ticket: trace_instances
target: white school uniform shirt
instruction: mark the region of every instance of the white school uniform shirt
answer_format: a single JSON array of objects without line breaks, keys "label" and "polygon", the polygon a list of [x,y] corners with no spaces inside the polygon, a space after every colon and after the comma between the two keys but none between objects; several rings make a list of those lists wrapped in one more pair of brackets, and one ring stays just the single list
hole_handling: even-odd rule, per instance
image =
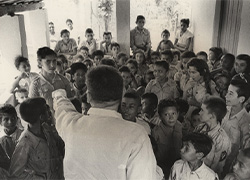
[{"label": "white school uniform shirt", "polygon": [[199,168],[194,171],[191,170],[189,165],[187,161],[179,160],[175,162],[171,170],[170,177],[169,175],[169,180],[217,180],[219,179],[216,173],[207,166],[206,166],[204,162],[202,164]]},{"label": "white school uniform shirt", "polygon": [[55,116],[56,122],[56,127],[60,136],[61,136],[65,143],[64,174],[66,179],[103,179],[124,180],[129,179],[140,180],[152,180],[156,179],[156,161],[149,138],[145,130],[138,124],[124,120],[118,112],[111,110],[96,108],[91,108],[85,116],[77,112],[71,102],[66,98],[59,95],[54,95],[58,92],[53,93],[54,99]]}]

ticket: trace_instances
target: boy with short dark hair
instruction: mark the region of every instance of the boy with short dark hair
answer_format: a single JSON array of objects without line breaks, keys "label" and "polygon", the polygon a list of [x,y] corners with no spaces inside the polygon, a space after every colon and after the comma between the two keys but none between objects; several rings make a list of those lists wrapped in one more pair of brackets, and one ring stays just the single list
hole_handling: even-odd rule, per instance
[{"label": "boy with short dark hair", "polygon": [[49,110],[45,100],[39,97],[37,98],[32,98],[28,99],[21,104],[20,111],[22,118],[28,123],[28,127],[21,135],[17,144],[11,160],[11,164],[9,170],[11,178],[32,179],[64,179],[63,169],[64,147],[64,143],[58,134],[56,130],[49,125],[47,123],[50,118]]},{"label": "boy with short dark hair", "polygon": [[93,60],[96,66],[98,66],[101,60],[101,58],[102,60],[104,56],[104,52],[100,50],[97,50],[93,52],[92,57]]},{"label": "boy with short dark hair", "polygon": [[201,106],[200,116],[200,120],[202,123],[197,126],[194,131],[197,132],[206,134],[212,138],[213,142],[212,150],[210,152],[204,159],[205,164],[212,169],[213,169],[220,177],[227,158],[231,151],[231,142],[227,134],[220,124],[225,115],[227,111],[226,106],[226,104],[223,99],[222,99],[218,97],[211,97],[206,100],[205,100]]},{"label": "boy with short dark hair", "polygon": [[12,105],[8,104],[6,104],[1,107],[0,108],[0,121],[1,125],[0,134],[0,145],[3,149],[4,150],[4,154],[0,154],[1,160],[5,161],[5,164],[3,168],[4,168],[7,170],[9,169],[11,158],[14,151],[19,138],[23,130],[17,127],[17,123],[18,119],[16,110],[15,109]]},{"label": "boy with short dark hair", "polygon": [[237,75],[232,79],[228,88],[228,91],[225,97],[226,97],[227,112],[223,120],[222,121],[222,127],[226,132],[230,139],[232,144],[232,148],[231,153],[228,158],[226,162],[226,166],[224,168],[224,173],[228,173],[231,165],[234,159],[238,154],[239,150],[243,148],[243,140],[247,135],[249,131],[250,118],[250,114],[245,110],[244,104],[248,99],[250,95],[250,90],[249,92],[250,87],[248,83],[249,83],[250,78],[246,75],[240,74],[241,75]]},{"label": "boy with short dark hair", "polygon": [[118,43],[114,42],[112,43],[111,44],[111,55],[112,59],[116,62],[117,60],[117,56],[120,50],[120,45]]},{"label": "boy with short dark hair", "polygon": [[124,87],[124,93],[129,90],[131,89],[135,89],[137,88],[137,84],[135,80],[133,75],[130,70],[127,66],[121,66],[123,67],[119,68],[119,72],[120,72],[123,79]]},{"label": "boy with short dark hair", "polygon": [[227,175],[224,179],[225,180],[246,180],[250,179],[250,148],[247,148],[240,151],[237,157],[237,159],[234,166],[233,167],[233,173]]},{"label": "boy with short dark hair", "polygon": [[202,59],[203,60],[206,62],[208,62],[208,56],[206,52],[204,51],[199,51],[196,55],[198,59]]},{"label": "boy with short dark hair", "polygon": [[199,179],[208,180],[218,180],[217,174],[212,170],[208,167],[206,165],[203,161],[203,157],[204,158],[208,155],[212,148],[212,145],[213,141],[207,135],[198,133],[192,133],[188,135],[183,137],[183,146],[181,150],[181,155],[182,159],[175,162],[171,170],[170,177],[169,175],[169,180],[194,180]]},{"label": "boy with short dark hair", "polygon": [[179,108],[176,102],[171,100],[164,99],[162,100],[161,100],[158,106],[158,113],[161,120],[161,123],[152,130],[152,135],[156,141],[157,143],[158,149],[156,153],[156,157],[158,165],[161,167],[164,173],[165,177],[169,177],[170,170],[175,161],[180,158],[180,154],[179,153],[181,148],[182,140],[181,142],[182,136],[182,126],[180,122],[178,120]]},{"label": "boy with short dark hair", "polygon": [[91,28],[87,28],[85,32],[85,34],[86,40],[82,41],[81,46],[86,46],[89,50],[89,54],[92,55],[92,54],[96,49],[97,51],[97,45],[95,39],[93,38],[94,36],[93,30]]},{"label": "boy with short dark hair", "polygon": [[156,63],[155,61],[154,72],[155,79],[151,80],[147,85],[145,91],[146,92],[148,93],[151,92],[156,94],[158,98],[158,102],[159,101],[166,98],[169,99],[174,99],[179,97],[179,93],[177,89],[176,84],[172,79],[168,77],[169,65],[166,61],[157,61]]},{"label": "boy with short dark hair", "polygon": [[119,68],[124,65],[125,65],[128,59],[128,58],[127,54],[126,54],[122,52],[121,52],[117,54],[116,63],[118,68]]},{"label": "boy with short dark hair", "polygon": [[103,51],[105,55],[111,55],[111,48],[112,36],[111,32],[104,32],[103,35],[103,40],[104,41],[100,42],[100,50],[101,50]]}]

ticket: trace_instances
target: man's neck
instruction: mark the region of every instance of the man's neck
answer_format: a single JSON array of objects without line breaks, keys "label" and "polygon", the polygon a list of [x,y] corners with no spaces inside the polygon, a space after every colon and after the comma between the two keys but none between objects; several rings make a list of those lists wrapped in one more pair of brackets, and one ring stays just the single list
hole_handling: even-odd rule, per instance
[{"label": "man's neck", "polygon": [[240,112],[243,108],[243,104],[237,104],[239,105],[232,106],[231,109],[230,117],[235,115]]},{"label": "man's neck", "polygon": [[191,171],[195,171],[196,170],[202,165],[202,161],[201,160],[197,160],[193,162],[188,162],[189,166],[191,170]]},{"label": "man's neck", "polygon": [[208,126],[210,130],[214,129],[218,124],[217,120],[211,120],[211,121],[206,123]]},{"label": "man's neck", "polygon": [[104,102],[99,102],[91,101],[90,103],[93,108],[98,108],[107,110],[111,110],[118,111],[118,109],[120,101],[116,101]]},{"label": "man's neck", "polygon": [[40,122],[39,120],[39,122],[32,124],[28,124],[28,128],[31,133],[38,137],[45,139],[45,136],[42,130],[42,128]]},{"label": "man's neck", "polygon": [[53,72],[54,73],[49,73],[43,70],[41,70],[41,73],[44,78],[50,82],[51,82],[54,77],[55,77],[55,73]]}]

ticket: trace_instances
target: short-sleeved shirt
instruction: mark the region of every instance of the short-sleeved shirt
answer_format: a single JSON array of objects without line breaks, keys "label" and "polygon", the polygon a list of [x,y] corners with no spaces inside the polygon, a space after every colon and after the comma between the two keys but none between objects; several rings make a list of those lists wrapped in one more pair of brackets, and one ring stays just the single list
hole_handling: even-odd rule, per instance
[{"label": "short-sleeved shirt", "polygon": [[102,50],[103,51],[105,55],[111,55],[111,44],[107,45],[106,43],[100,45],[100,50]]},{"label": "short-sleeved shirt", "polygon": [[86,40],[81,43],[80,47],[84,46],[88,48],[89,49],[89,53],[91,56],[93,52],[97,50],[97,45],[95,40],[94,39],[90,42],[92,43],[87,42]]},{"label": "short-sleeved shirt", "polygon": [[138,27],[135,27],[134,29],[130,31],[130,45],[131,49],[135,51],[135,50],[140,49],[146,50],[147,47],[151,47],[151,43],[150,32],[146,29],[144,27],[142,31],[140,31],[139,32]]},{"label": "short-sleeved shirt", "polygon": [[43,97],[46,101],[46,103],[51,107],[51,111],[53,108],[52,91],[59,89],[65,89],[68,97],[72,97],[72,91],[70,83],[67,78],[59,74],[55,73],[55,75],[51,83],[45,79],[41,73],[40,74],[40,75],[35,78],[32,82],[29,89],[29,97]]},{"label": "short-sleeved shirt", "polygon": [[180,31],[177,32],[176,37],[178,40],[177,44],[183,47],[186,47],[188,39],[193,38],[193,34],[188,30],[186,30],[182,35],[181,37],[180,32]]},{"label": "short-sleeved shirt", "polygon": [[179,160],[175,162],[172,168],[171,173],[169,177],[169,180],[219,180],[219,179],[216,173],[208,167],[207,167],[203,161],[202,165],[199,168],[194,171],[192,171],[187,161]]},{"label": "short-sleeved shirt", "polygon": [[77,44],[75,40],[71,38],[70,38],[67,44],[64,43],[63,40],[59,40],[56,45],[55,49],[54,49],[56,53],[60,53],[67,54],[71,52],[73,52],[74,49],[77,49]]},{"label": "short-sleeved shirt", "polygon": [[199,124],[195,129],[194,132],[197,132],[206,134],[210,137],[211,137],[213,141],[213,145],[211,150],[209,154],[204,158],[204,161],[206,164],[208,166],[220,175],[222,173],[224,165],[225,165],[226,158],[227,158],[231,151],[231,142],[227,134],[224,129],[219,125],[221,124],[217,124],[217,126],[212,129],[210,129],[205,123],[201,123],[203,124]]},{"label": "short-sleeved shirt", "polygon": [[174,99],[179,97],[180,95],[178,89],[177,89],[175,81],[169,78],[167,82],[161,87],[161,86],[158,81],[157,81],[154,79],[150,81],[146,87],[145,92],[148,93],[152,93],[156,94],[158,98],[158,102],[163,99],[167,98],[168,99]]},{"label": "short-sleeved shirt", "polygon": [[[60,149],[64,150],[64,144],[62,140],[55,137],[59,135],[51,135],[56,133],[52,131],[48,125],[44,123],[42,127],[46,139],[41,138],[36,136],[28,129],[24,130],[24,131],[20,137],[19,141],[12,157],[11,164],[9,172],[11,177],[15,178],[28,179],[64,179],[63,174],[63,159],[64,153],[59,153]],[[61,146],[58,144],[62,144]]]}]

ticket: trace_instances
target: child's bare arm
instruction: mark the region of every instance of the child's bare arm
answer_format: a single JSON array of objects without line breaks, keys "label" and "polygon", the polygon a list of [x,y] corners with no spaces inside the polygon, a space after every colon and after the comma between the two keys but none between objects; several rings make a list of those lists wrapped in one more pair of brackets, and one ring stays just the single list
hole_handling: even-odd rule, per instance
[{"label": "child's bare arm", "polygon": [[16,88],[20,86],[19,85],[20,80],[26,77],[28,77],[27,73],[24,72],[22,73],[17,77],[13,83],[11,88],[10,93],[13,93]]}]

